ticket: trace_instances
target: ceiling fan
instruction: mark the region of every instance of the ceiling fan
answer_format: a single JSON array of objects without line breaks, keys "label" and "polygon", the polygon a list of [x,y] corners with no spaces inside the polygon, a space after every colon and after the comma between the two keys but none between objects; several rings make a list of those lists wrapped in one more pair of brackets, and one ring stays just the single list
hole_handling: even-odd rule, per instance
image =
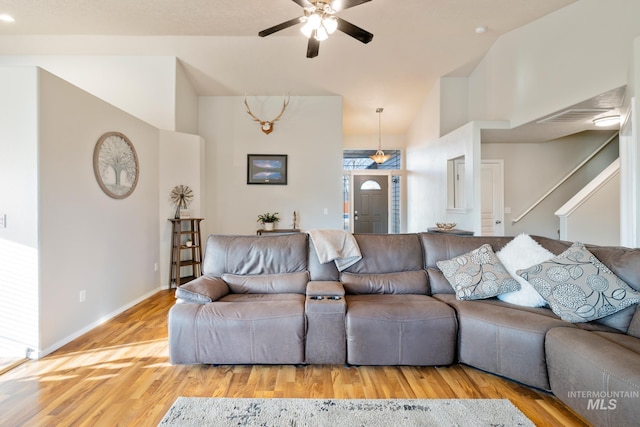
[{"label": "ceiling fan", "polygon": [[265,37],[276,32],[300,23],[304,24],[301,31],[309,38],[306,57],[311,58],[318,56],[320,41],[326,40],[330,34],[338,30],[366,44],[372,40],[373,34],[347,21],[336,16],[338,12],[370,1],[372,0],[322,0],[318,1],[304,0],[292,0],[304,9],[304,15],[290,20],[264,30],[257,33],[261,37]]}]

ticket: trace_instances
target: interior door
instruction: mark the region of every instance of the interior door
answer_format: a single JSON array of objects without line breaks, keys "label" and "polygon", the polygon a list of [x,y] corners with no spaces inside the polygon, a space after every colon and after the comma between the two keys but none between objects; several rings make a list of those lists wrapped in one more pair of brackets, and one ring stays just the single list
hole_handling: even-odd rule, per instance
[{"label": "interior door", "polygon": [[388,176],[384,175],[354,175],[354,210],[353,214],[354,222],[354,233],[366,233],[387,234],[389,217],[388,208]]},{"label": "interior door", "polygon": [[483,160],[481,164],[481,234],[484,236],[504,236],[504,192],[503,169],[503,164],[502,160]]}]

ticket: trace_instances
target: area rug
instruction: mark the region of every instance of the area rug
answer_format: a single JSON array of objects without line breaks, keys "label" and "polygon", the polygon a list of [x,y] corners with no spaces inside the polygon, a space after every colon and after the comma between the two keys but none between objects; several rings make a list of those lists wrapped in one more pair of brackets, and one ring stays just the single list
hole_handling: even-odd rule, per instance
[{"label": "area rug", "polygon": [[439,427],[450,426],[494,426],[535,426],[532,422],[526,417],[507,399],[329,399],[289,399],[195,398],[179,397],[159,424],[161,426],[199,427],[210,426],[248,426],[279,427],[325,426],[348,427],[361,426],[374,427],[435,426]]}]

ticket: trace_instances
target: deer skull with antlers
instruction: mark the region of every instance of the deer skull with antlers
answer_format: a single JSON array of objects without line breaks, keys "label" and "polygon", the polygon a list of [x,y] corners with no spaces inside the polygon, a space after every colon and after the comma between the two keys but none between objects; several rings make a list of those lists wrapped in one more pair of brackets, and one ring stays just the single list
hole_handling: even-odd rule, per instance
[{"label": "deer skull with antlers", "polygon": [[283,104],[281,112],[273,119],[269,121],[262,120],[257,117],[252,113],[247,101],[246,94],[244,100],[245,108],[246,106],[246,111],[253,120],[260,123],[262,132],[266,134],[270,134],[273,130],[274,123],[280,119],[289,103],[291,97],[287,97],[284,101],[283,99]]}]

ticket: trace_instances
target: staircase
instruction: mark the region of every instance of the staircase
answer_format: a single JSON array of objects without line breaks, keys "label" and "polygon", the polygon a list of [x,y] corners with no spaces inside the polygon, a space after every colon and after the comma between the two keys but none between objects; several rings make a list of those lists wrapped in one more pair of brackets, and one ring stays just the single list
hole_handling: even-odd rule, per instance
[{"label": "staircase", "polygon": [[620,159],[618,158],[558,210],[554,214],[560,218],[560,239],[571,241],[581,241],[601,245],[620,245]]}]

